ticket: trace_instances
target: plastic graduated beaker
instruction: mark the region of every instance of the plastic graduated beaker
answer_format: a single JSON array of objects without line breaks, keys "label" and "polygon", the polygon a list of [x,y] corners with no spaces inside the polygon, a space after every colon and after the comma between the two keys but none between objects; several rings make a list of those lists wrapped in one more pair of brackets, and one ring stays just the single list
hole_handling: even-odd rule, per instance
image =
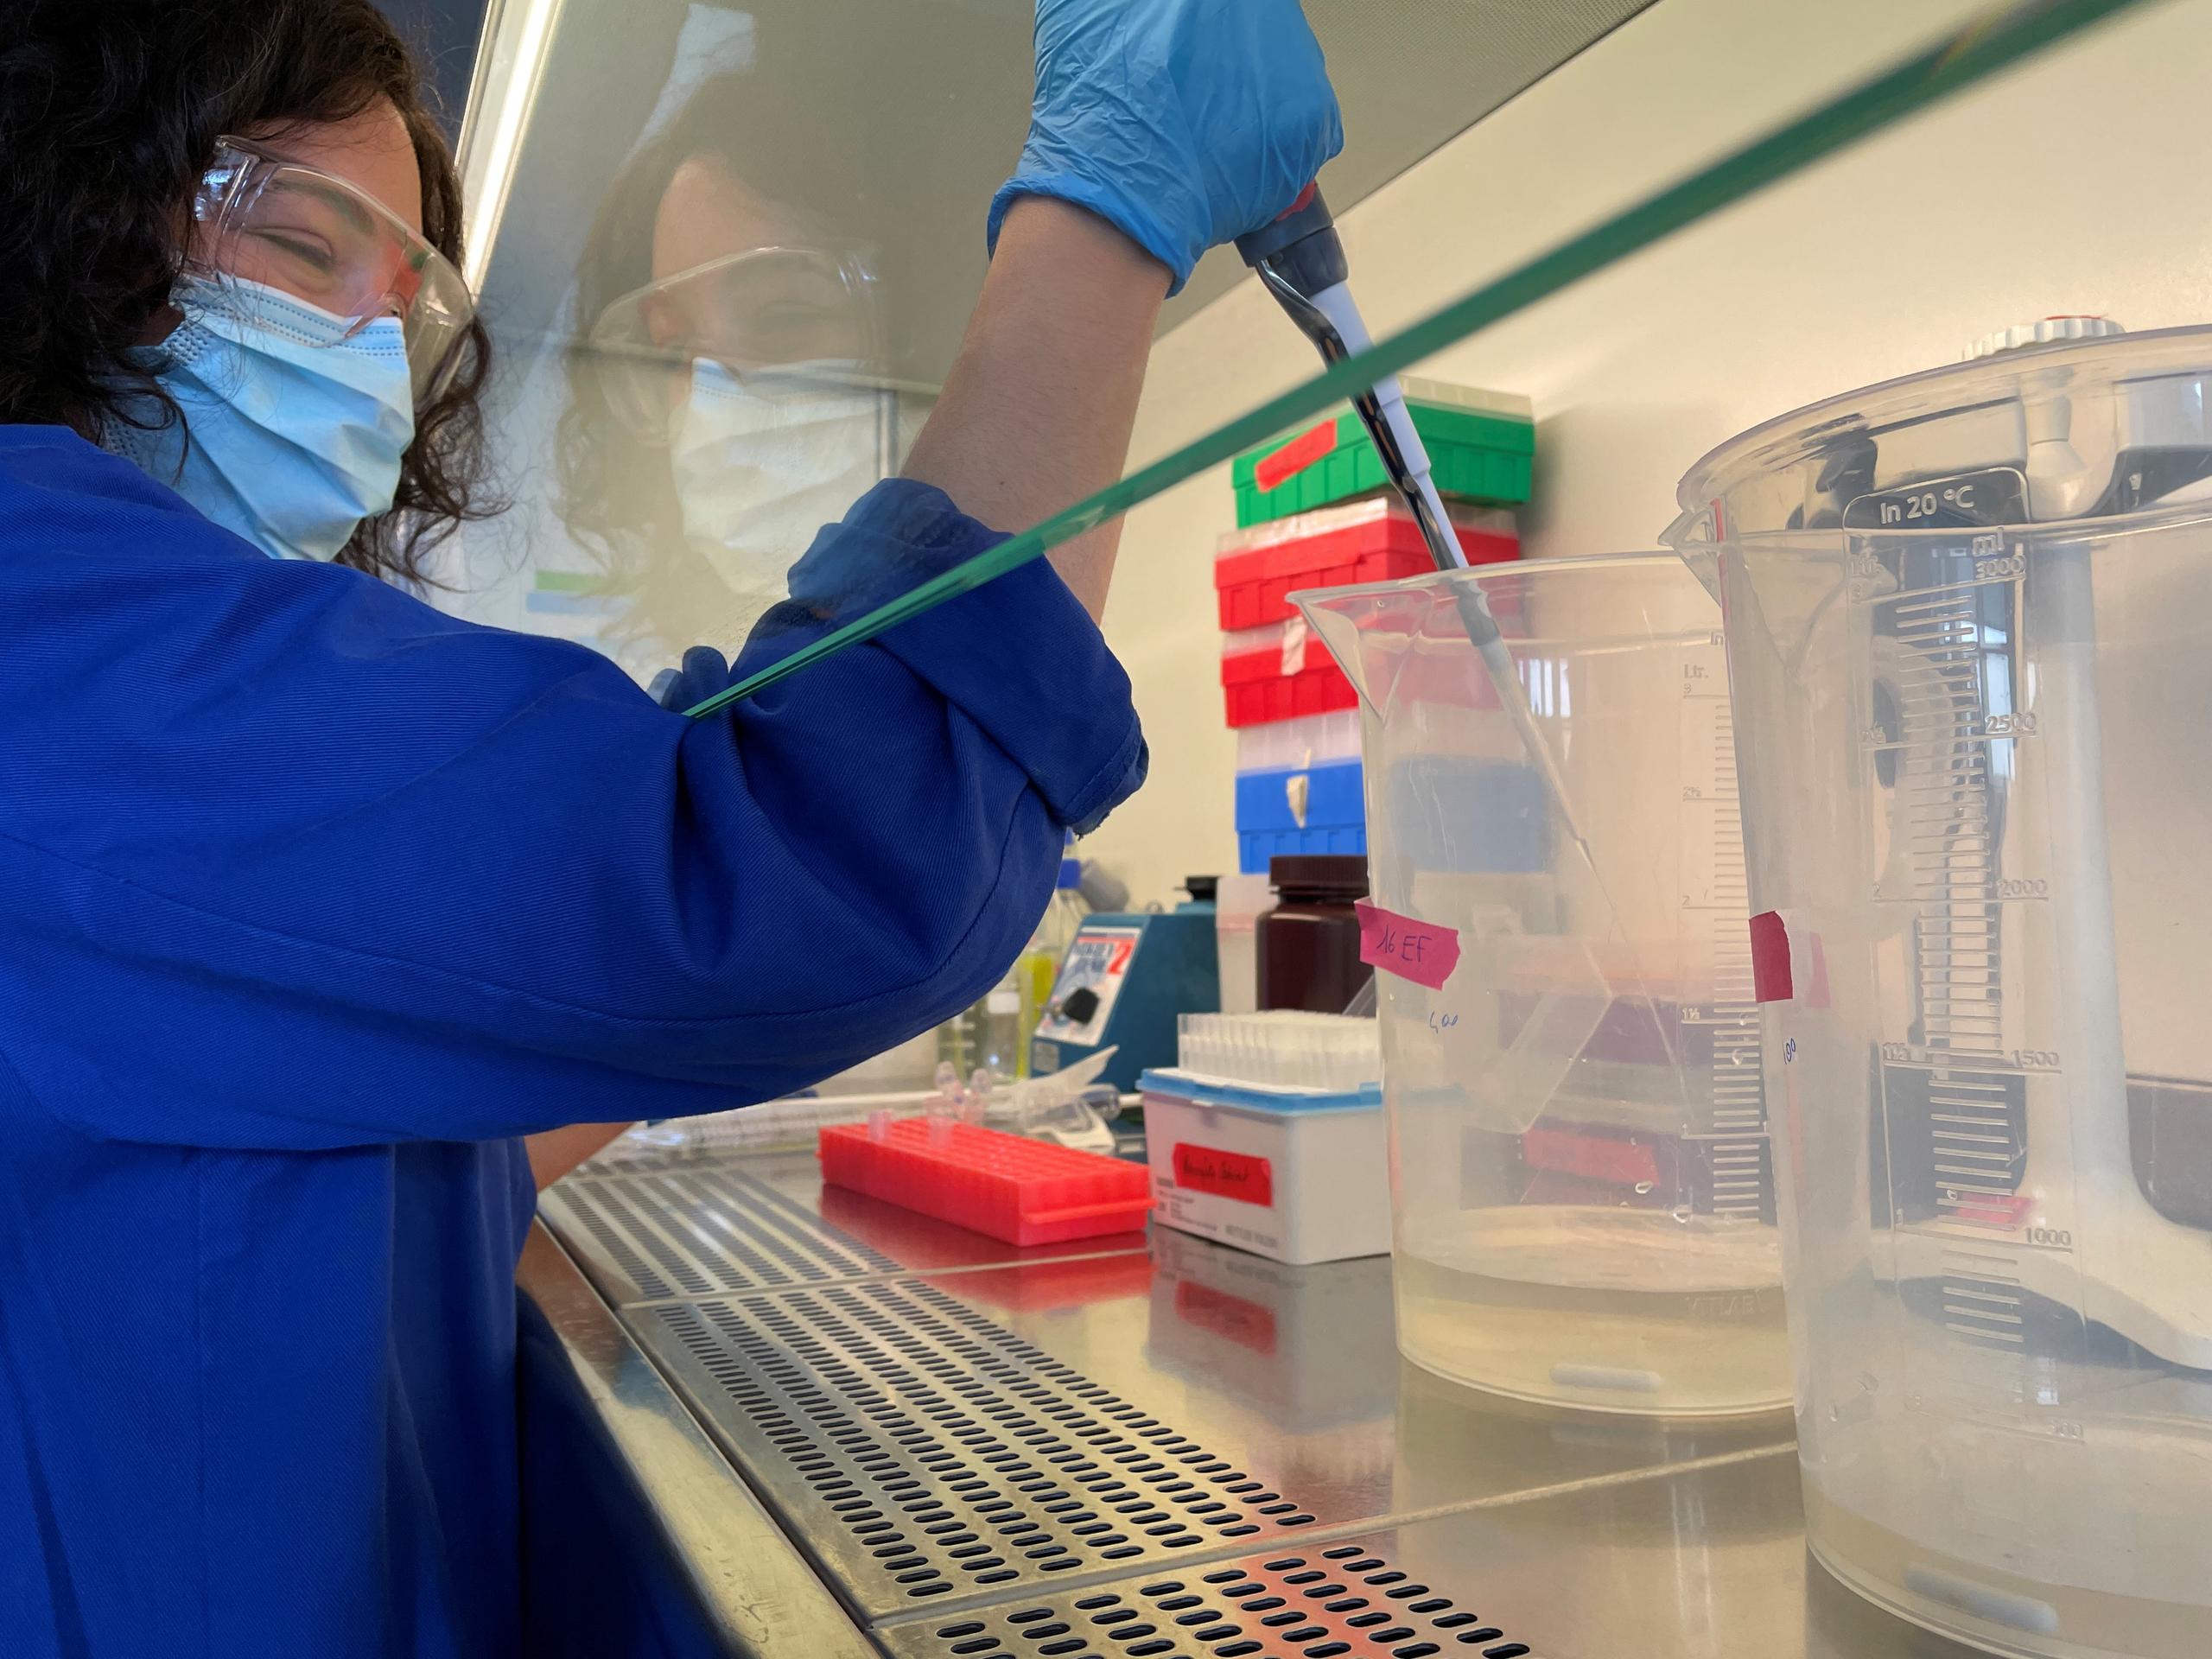
[{"label": "plastic graduated beaker", "polygon": [[[2212,1041],[2203,951],[2212,918],[2212,329],[2034,345],[1842,397],[1753,430],[1710,454],[1684,480],[1675,540],[1718,583],[1725,607],[1753,906],[1760,913],[1767,1089],[1773,1112],[1808,1532],[1814,1552],[1842,1580],[1909,1618],[2007,1655],[2202,1659],[2212,1646]],[[2088,334],[2110,327],[2069,318],[2010,335]]]},{"label": "plastic graduated beaker", "polygon": [[[1522,1399],[1605,1411],[1720,1416],[1786,1405],[1789,1386],[1730,726],[1717,606],[1677,557],[1662,553],[1517,564],[1299,596],[1301,607],[1360,691],[1372,900],[1366,953],[1376,962],[1391,1160],[1399,1340],[1407,1357],[1446,1376]],[[1502,631],[1529,718],[1508,715],[1470,637],[1483,626],[1478,594]],[[1529,742],[1544,746],[1567,802],[1564,815]]]}]

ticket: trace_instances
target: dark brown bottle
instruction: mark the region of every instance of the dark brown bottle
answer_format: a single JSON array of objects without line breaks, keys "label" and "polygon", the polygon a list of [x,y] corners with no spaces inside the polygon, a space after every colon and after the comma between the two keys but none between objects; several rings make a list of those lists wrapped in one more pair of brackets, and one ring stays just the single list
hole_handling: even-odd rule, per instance
[{"label": "dark brown bottle", "polygon": [[1367,863],[1362,855],[1296,855],[1273,857],[1268,874],[1277,902],[1258,918],[1256,940],[1258,1007],[1262,1009],[1294,1009],[1340,1014],[1372,976],[1373,968],[1359,960],[1360,930],[1353,905],[1368,893]]}]

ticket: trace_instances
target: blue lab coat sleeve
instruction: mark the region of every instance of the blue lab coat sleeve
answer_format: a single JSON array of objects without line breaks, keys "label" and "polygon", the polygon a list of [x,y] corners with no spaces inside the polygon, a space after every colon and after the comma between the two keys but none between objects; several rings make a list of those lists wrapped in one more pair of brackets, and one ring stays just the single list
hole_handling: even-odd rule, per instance
[{"label": "blue lab coat sleeve", "polygon": [[[1038,562],[702,721],[663,710],[609,661],[574,644],[470,625],[350,570],[263,558],[130,467],[66,433],[13,428],[0,441],[0,1053],[49,1113],[96,1136],[218,1148],[327,1148],[408,1139],[487,1139],[575,1122],[679,1115],[775,1096],[918,1033],[988,988],[1014,957],[1048,899],[1065,828],[1090,823],[1141,779],[1144,750],[1125,677],[1055,573]],[[827,571],[946,569],[994,539],[937,491],[896,480],[875,490],[803,561],[771,650],[842,620]]]}]

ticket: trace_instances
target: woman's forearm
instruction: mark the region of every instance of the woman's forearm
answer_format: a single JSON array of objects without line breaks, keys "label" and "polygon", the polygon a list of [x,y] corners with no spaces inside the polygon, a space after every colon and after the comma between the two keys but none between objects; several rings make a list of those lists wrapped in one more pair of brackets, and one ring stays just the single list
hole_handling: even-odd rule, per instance
[{"label": "woman's forearm", "polygon": [[[1166,270],[1105,220],[1052,198],[1025,197],[1010,209],[961,353],[905,469],[907,476],[941,488],[969,516],[1006,531],[1019,531],[1115,481],[1123,468],[1154,333],[1169,281]],[[1103,613],[1120,531],[1118,520],[1065,544],[1050,556],[1062,577],[1094,619]]]},{"label": "woman's forearm", "polygon": [[632,1126],[627,1122],[596,1124],[579,1124],[531,1135],[525,1138],[528,1155],[537,1189],[542,1192],[593,1156]]}]

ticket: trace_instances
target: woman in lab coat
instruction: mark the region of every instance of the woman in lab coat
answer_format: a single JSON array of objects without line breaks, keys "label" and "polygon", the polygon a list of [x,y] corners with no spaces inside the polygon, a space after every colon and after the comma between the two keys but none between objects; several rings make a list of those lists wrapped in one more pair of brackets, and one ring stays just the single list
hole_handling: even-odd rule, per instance
[{"label": "woman in lab coat", "polygon": [[[12,0],[0,10],[0,1653],[42,1656],[510,1655],[518,1651],[512,1272],[532,1193],[519,1135],[699,1110],[786,1092],[924,1028],[995,982],[1047,897],[1064,830],[1092,823],[1136,785],[1144,755],[1125,680],[1098,636],[1111,538],[1027,568],[711,721],[683,720],[583,649],[448,619],[392,584],[470,502],[471,419],[484,344],[459,274],[459,190],[405,54],[368,0]],[[1268,221],[1336,147],[1335,104],[1294,0],[1039,0],[1033,132],[989,218],[995,256],[963,352],[903,477],[876,486],[792,570],[784,639],[834,620],[847,567],[942,568],[1107,480],[1121,464],[1159,302],[1206,247]]]}]

